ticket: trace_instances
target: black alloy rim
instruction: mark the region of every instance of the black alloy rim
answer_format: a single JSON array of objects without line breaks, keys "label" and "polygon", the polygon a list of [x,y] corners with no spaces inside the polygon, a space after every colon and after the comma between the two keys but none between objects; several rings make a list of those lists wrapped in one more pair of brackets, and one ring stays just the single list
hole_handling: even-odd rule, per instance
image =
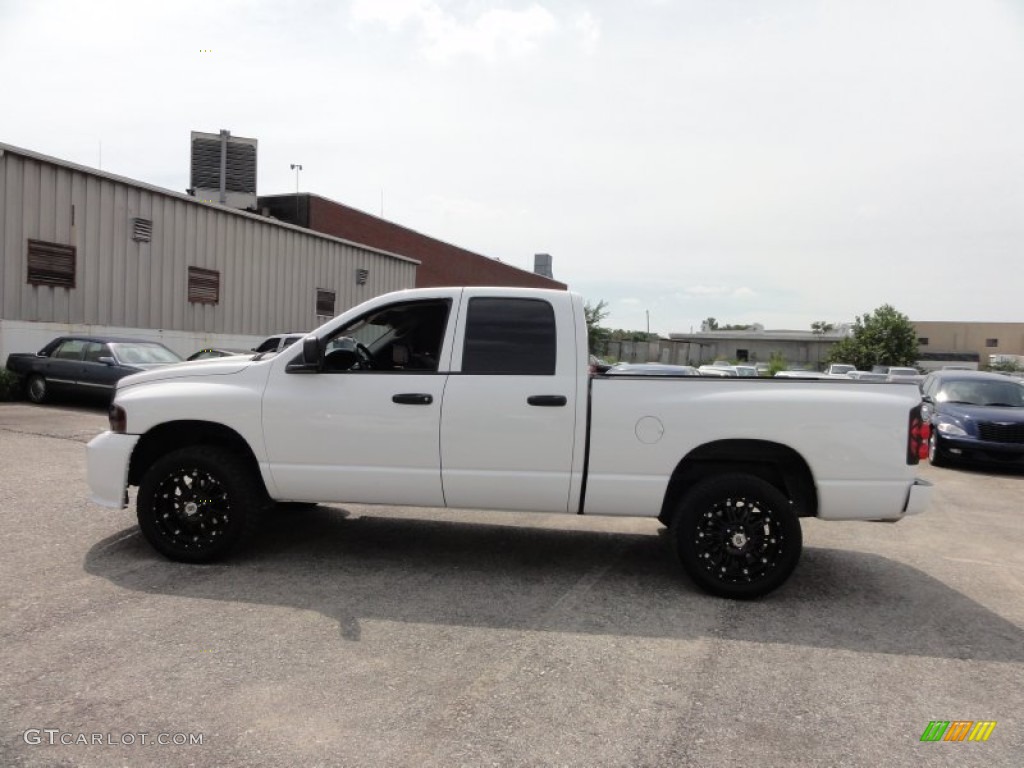
[{"label": "black alloy rim", "polygon": [[160,535],[174,545],[188,550],[203,551],[216,545],[224,534],[230,522],[232,511],[227,491],[221,482],[210,472],[195,467],[179,469],[168,475],[156,488],[152,504],[155,523]]},{"label": "black alloy rim", "polygon": [[759,500],[741,496],[724,499],[714,504],[699,518],[694,535],[694,541],[698,563],[707,573],[720,582],[734,584],[752,583],[768,575],[778,564],[784,550],[785,538],[776,515],[770,506]]}]

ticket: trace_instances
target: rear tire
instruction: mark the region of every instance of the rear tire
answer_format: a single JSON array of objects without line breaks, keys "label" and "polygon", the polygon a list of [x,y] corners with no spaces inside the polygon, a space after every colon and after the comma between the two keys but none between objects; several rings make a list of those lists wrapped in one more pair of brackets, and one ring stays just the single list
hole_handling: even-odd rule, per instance
[{"label": "rear tire", "polygon": [[48,394],[48,386],[46,380],[42,375],[34,374],[28,378],[26,385],[26,394],[29,400],[36,404],[42,404],[47,400]]},{"label": "rear tire", "polygon": [[210,562],[224,557],[251,535],[258,525],[260,516],[268,501],[259,477],[233,452],[217,446],[191,446],[170,453],[156,461],[145,474],[140,485],[137,501],[137,515],[140,528],[147,541],[160,553],[173,560],[194,563]]},{"label": "rear tire", "polygon": [[739,473],[730,473],[711,477],[695,485],[681,500],[671,524],[671,532],[676,551],[684,570],[697,585],[711,594],[732,599],[750,599],[768,594],[786,581],[797,565],[802,547],[802,529],[791,501],[774,486],[757,476]]}]

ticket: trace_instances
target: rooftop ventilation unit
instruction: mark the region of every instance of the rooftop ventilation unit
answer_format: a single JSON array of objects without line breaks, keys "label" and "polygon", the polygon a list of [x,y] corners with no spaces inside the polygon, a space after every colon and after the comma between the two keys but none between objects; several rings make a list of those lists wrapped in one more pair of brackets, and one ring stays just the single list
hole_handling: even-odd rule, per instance
[{"label": "rooftop ventilation unit", "polygon": [[535,254],[534,265],[534,273],[553,280],[552,263],[552,255],[544,253]]},{"label": "rooftop ventilation unit", "polygon": [[192,131],[191,136],[191,176],[189,193],[203,201],[223,204],[234,208],[255,210],[257,202],[256,190],[257,170],[257,139],[232,136],[228,130],[222,130],[217,134]]}]

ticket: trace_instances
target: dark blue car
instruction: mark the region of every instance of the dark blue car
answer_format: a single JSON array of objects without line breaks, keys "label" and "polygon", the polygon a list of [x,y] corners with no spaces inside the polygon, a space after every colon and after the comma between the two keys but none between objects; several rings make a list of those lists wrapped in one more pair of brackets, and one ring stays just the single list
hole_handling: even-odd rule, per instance
[{"label": "dark blue car", "polygon": [[938,466],[948,465],[957,461],[969,461],[1024,464],[1024,385],[1019,380],[998,374],[957,370],[944,370],[930,373],[922,383],[923,399],[923,414],[931,424],[929,457],[932,464]]},{"label": "dark blue car", "polygon": [[109,398],[113,397],[117,381],[128,375],[152,368],[180,362],[182,358],[162,344],[144,339],[86,336],[62,336],[53,340],[37,353],[14,353],[8,356],[6,367],[18,377],[30,401],[41,404],[57,393],[93,394]]}]

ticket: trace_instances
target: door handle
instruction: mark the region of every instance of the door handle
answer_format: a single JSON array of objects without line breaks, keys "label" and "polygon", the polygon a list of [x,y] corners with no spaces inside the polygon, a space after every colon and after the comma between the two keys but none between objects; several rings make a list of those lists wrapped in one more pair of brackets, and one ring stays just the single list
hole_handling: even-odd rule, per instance
[{"label": "door handle", "polygon": [[432,403],[433,399],[432,395],[423,393],[403,393],[401,394],[396,394],[392,397],[392,401],[397,404],[420,405],[428,405]]},{"label": "door handle", "polygon": [[527,397],[527,403],[532,406],[560,407],[567,405],[567,400],[566,396],[558,395],[536,395]]}]

